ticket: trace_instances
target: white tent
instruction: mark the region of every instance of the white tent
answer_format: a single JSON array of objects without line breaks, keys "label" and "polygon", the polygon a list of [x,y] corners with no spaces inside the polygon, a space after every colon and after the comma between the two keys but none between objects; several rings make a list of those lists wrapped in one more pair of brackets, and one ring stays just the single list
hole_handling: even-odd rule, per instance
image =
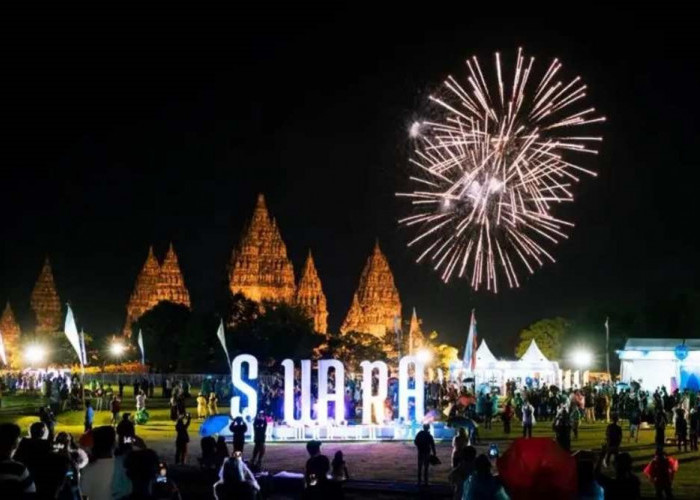
[{"label": "white tent", "polygon": [[507,381],[515,380],[517,385],[521,386],[526,384],[527,379],[538,380],[540,384],[561,385],[561,372],[557,362],[549,361],[541,351],[533,339],[527,350],[519,360],[498,360],[493,354],[483,339],[476,354],[475,380],[477,384],[488,383],[504,388]]},{"label": "white tent", "polygon": [[520,359],[519,362],[524,364],[539,365],[543,363],[549,363],[549,361],[544,355],[539,348],[534,339],[533,339],[528,347],[526,351]]},{"label": "white tent", "polygon": [[617,352],[621,362],[620,371],[621,381],[628,383],[635,381],[639,383],[643,389],[652,391],[661,386],[665,386],[669,390],[677,387],[682,389],[687,388],[698,390],[700,386],[700,339],[689,339],[685,340],[680,338],[658,339],[629,338],[626,343],[624,349]]},{"label": "white tent", "polygon": [[481,343],[479,347],[476,352],[476,369],[485,368],[489,368],[493,367],[497,364],[497,360],[490,350],[486,342],[482,339]]}]

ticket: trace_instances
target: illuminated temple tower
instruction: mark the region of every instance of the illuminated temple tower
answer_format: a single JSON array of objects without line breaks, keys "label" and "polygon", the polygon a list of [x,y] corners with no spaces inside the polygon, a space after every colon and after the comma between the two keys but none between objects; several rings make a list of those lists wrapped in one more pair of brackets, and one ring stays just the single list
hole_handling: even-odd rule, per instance
[{"label": "illuminated temple tower", "polygon": [[229,285],[232,293],[242,293],[247,297],[256,301],[267,300],[292,303],[295,297],[295,286],[293,265],[287,255],[286,246],[282,239],[276,223],[269,215],[263,194],[259,194],[252,218],[243,233],[242,238],[232,254],[229,269]]},{"label": "illuminated temple tower", "polygon": [[158,261],[154,255],[152,246],[149,248],[147,258],[137,278],[127,306],[127,314],[123,334],[127,336],[131,334],[131,325],[135,321],[151,307],[151,297],[155,295],[155,290],[160,268]]},{"label": "illuminated temple tower", "polygon": [[154,289],[151,295],[150,302],[151,307],[153,307],[162,301],[168,301],[177,304],[181,304],[190,307],[190,298],[188,290],[185,285],[183,276],[179,265],[177,256],[171,243],[164,259],[160,267]]},{"label": "illuminated temple tower", "polygon": [[387,332],[393,332],[395,321],[401,317],[401,304],[398,291],[395,285],[393,276],[388,263],[377,242],[362,272],[358,288],[353,297],[351,306],[341,328],[341,333],[354,331],[373,334],[383,339]]},{"label": "illuminated temple tower", "polygon": [[51,266],[47,256],[43,267],[32,292],[30,300],[31,307],[36,317],[36,333],[48,333],[60,331],[61,327],[61,306],[60,299],[57,293]]},{"label": "illuminated temple tower", "polygon": [[295,297],[295,303],[304,309],[314,322],[314,331],[321,333],[327,333],[327,321],[328,315],[326,298],[322,288],[321,281],[318,275],[311,252],[309,251],[298,285]]},{"label": "illuminated temple tower", "polygon": [[19,366],[20,358],[20,345],[21,329],[15,318],[13,311],[8,300],[0,320],[0,331],[1,332],[8,363],[11,367],[16,368]]}]

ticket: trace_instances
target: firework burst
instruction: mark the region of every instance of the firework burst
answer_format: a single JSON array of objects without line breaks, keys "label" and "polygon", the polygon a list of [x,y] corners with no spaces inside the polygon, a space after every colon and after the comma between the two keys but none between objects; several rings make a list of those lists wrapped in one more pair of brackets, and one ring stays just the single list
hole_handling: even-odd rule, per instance
[{"label": "firework burst", "polygon": [[596,176],[595,172],[576,163],[575,159],[587,154],[597,154],[596,146],[603,138],[582,132],[588,125],[604,121],[594,108],[585,105],[586,86],[578,76],[568,80],[560,80],[562,64],[555,58],[539,79],[535,75],[535,58],[527,59],[519,48],[511,82],[504,82],[505,73],[499,54],[495,53],[495,77],[487,80],[476,57],[467,60],[468,77],[463,85],[449,75],[439,95],[429,97],[432,120],[413,122],[408,133],[416,145],[410,161],[413,172],[410,178],[414,191],[396,194],[411,201],[412,213],[398,222],[417,231],[407,246],[418,248],[417,262],[428,260],[446,283],[454,276],[468,277],[474,290],[484,287],[496,293],[503,276],[509,287],[519,287],[518,271],[532,272],[548,260],[555,260],[546,247],[559,242],[573,224],[554,216],[554,208],[561,203],[574,201],[572,188],[582,174]]}]

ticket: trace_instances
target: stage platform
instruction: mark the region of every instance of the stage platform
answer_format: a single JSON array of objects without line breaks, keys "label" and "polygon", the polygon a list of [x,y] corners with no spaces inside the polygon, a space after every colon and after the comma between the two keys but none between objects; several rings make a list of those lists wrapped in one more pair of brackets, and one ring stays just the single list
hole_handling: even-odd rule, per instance
[{"label": "stage platform", "polygon": [[[405,424],[395,423],[383,425],[369,425],[348,423],[347,425],[305,425],[293,426],[268,424],[267,441],[298,442],[305,442],[309,440],[334,441],[354,441],[413,440],[417,432],[423,427],[418,423]],[[455,434],[455,430],[449,427],[443,422],[436,422],[431,425],[430,431],[435,440],[452,440]],[[227,425],[217,433],[230,441],[231,433]],[[252,441],[252,423],[247,423],[248,429],[246,436],[246,441]]]}]

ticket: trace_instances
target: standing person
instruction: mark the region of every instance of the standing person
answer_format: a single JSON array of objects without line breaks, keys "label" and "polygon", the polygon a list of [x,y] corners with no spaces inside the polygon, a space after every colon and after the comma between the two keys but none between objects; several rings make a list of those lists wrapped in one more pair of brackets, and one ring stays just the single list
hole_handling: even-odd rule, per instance
[{"label": "standing person", "polygon": [[186,464],[188,444],[190,440],[188,432],[188,427],[189,427],[191,418],[189,413],[183,416],[179,416],[175,426],[176,434],[176,445],[175,464]]},{"label": "standing person", "polygon": [[116,431],[118,438],[118,447],[121,448],[126,444],[130,444],[133,442],[136,435],[134,422],[130,418],[130,413],[126,412],[122,415],[122,419],[116,427]]},{"label": "standing person", "polygon": [[430,427],[429,424],[424,424],[423,429],[416,434],[414,441],[418,454],[418,484],[421,485],[421,479],[423,479],[423,484],[428,485],[428,474],[430,459],[430,457],[436,455],[435,441],[429,431]]},{"label": "standing person", "polygon": [[86,408],[84,418],[84,431],[86,432],[92,430],[94,421],[94,411],[92,407],[91,403],[88,399],[85,403]]},{"label": "standing person", "polygon": [[623,435],[621,427],[617,424],[618,420],[617,414],[612,414],[612,422],[606,427],[606,446],[607,452],[604,460],[604,464],[609,464],[610,458],[614,455],[616,460],[619,453],[619,449],[621,444]]},{"label": "standing person", "polygon": [[673,499],[672,488],[673,478],[679,467],[678,462],[675,458],[666,456],[662,447],[658,447],[655,456],[652,460],[646,467],[643,472],[650,480],[654,486],[657,498]]},{"label": "standing person", "polygon": [[131,483],[126,476],[123,465],[123,457],[115,458],[114,453],[116,438],[115,429],[110,426],[98,426],[93,431],[93,444],[91,456],[92,461],[81,471],[80,485],[81,493],[91,500],[97,500],[117,498],[121,498],[131,493]]},{"label": "standing person", "polygon": [[700,431],[700,414],[697,407],[692,407],[690,414],[689,423],[689,427],[690,445],[691,451],[698,451],[698,435]]},{"label": "standing person", "polygon": [[[136,410],[137,412],[142,411],[146,409],[146,399],[147,399],[145,394],[144,391],[140,390],[136,393]],[[135,386],[137,387],[139,382],[135,382]]]},{"label": "standing person", "polygon": [[490,429],[493,427],[491,426],[493,415],[493,405],[491,399],[491,394],[486,394],[484,401],[484,423],[485,429]]},{"label": "standing person", "polygon": [[56,419],[54,414],[50,407],[46,406],[41,408],[39,412],[39,417],[41,422],[44,423],[48,431],[48,441],[52,443],[54,439]]},{"label": "standing person", "polygon": [[218,413],[218,406],[217,408],[218,399],[216,393],[212,392],[213,393],[210,393],[208,405],[209,407],[209,411],[211,415],[217,415]]},{"label": "standing person", "polygon": [[170,415],[170,419],[173,421],[176,421],[178,417],[177,403],[175,394],[169,398]]},{"label": "standing person", "polygon": [[460,427],[457,434],[454,437],[452,443],[452,467],[457,467],[457,466],[461,459],[462,454],[464,450],[469,444],[469,438],[464,427]]},{"label": "standing person", "polygon": [[3,498],[20,498],[34,494],[36,490],[34,482],[26,466],[20,462],[13,460],[13,456],[18,446],[21,432],[19,426],[13,423],[2,423],[0,426],[0,488]]},{"label": "standing person", "polygon": [[110,404],[110,410],[112,414],[111,425],[117,425],[119,422],[119,414],[121,410],[121,401],[117,395],[113,395]]},{"label": "standing person", "polygon": [[575,440],[578,440],[580,422],[581,418],[581,413],[579,408],[575,405],[571,407],[570,414],[571,429]]},{"label": "standing person", "polygon": [[176,409],[177,415],[183,415],[187,412],[186,407],[186,402],[185,398],[183,394],[180,394],[176,401]]},{"label": "standing person", "polygon": [[307,487],[316,486],[323,486],[323,484],[327,482],[327,478],[330,467],[330,462],[327,456],[321,454],[321,442],[313,440],[307,443],[306,447],[307,451],[310,456],[306,463],[305,472],[305,482]]},{"label": "standing person", "polygon": [[207,415],[207,399],[203,396],[201,391],[196,399],[197,405],[197,415],[199,420],[204,419]]},{"label": "standing person", "polygon": [[155,451],[148,449],[139,449],[129,453],[124,461],[125,473],[133,486],[133,493],[122,500],[155,500],[160,499],[181,500],[181,496],[176,484],[167,477],[167,467],[165,463],[159,461]]},{"label": "standing person", "polygon": [[98,411],[102,411],[103,407],[102,408],[103,400],[103,391],[101,386],[98,382],[96,385],[96,389],[93,391],[93,395],[95,400],[95,410]]},{"label": "standing person", "polygon": [[225,440],[224,436],[219,436],[216,442],[215,457],[215,461],[217,469],[221,467],[226,459],[230,457],[229,451]]},{"label": "standing person", "polygon": [[333,459],[331,463],[331,476],[333,480],[338,482],[342,482],[346,481],[350,479],[348,469],[342,451],[338,450],[335,454]]},{"label": "standing person", "polygon": [[584,396],[585,416],[587,423],[595,423],[594,400],[593,393],[592,389],[589,384],[584,390]]},{"label": "standing person", "polygon": [[474,471],[476,455],[476,449],[471,446],[466,446],[458,458],[457,465],[452,469],[448,475],[448,479],[453,488],[453,500],[462,500],[463,490],[465,481],[467,480]]},{"label": "standing person", "polygon": [[265,449],[267,425],[267,420],[263,411],[260,411],[255,419],[253,423],[254,439],[254,447],[251,462],[252,466],[260,468],[262,467],[262,460],[265,453]]},{"label": "standing person", "polygon": [[665,413],[662,408],[658,408],[656,412],[655,417],[655,443],[657,448],[659,447],[663,448],[665,444],[665,429],[668,422]]},{"label": "standing person", "polygon": [[638,443],[639,435],[639,427],[641,423],[641,413],[636,405],[630,410],[629,416],[629,443],[634,439],[636,444]]},{"label": "standing person", "polygon": [[604,491],[606,500],[639,500],[641,497],[641,487],[639,479],[632,471],[632,459],[629,453],[620,453],[616,458],[614,466],[615,468],[615,477],[613,478],[606,476],[601,472],[602,464],[606,455],[606,449],[604,446],[596,463],[595,472],[596,481],[600,484]]},{"label": "standing person", "polygon": [[233,435],[233,451],[243,452],[245,441],[245,434],[247,431],[247,426],[242,417],[238,416],[233,421],[230,425],[229,428]]},{"label": "standing person", "polygon": [[678,452],[681,453],[681,446],[683,445],[685,453],[688,451],[688,425],[687,421],[685,417],[685,412],[683,408],[677,408],[676,410],[675,433],[677,445]]},{"label": "standing person", "polygon": [[119,398],[122,399],[123,399],[124,382],[120,377],[118,380],[118,388]]},{"label": "standing person", "polygon": [[486,455],[482,454],[475,460],[475,472],[465,481],[464,488],[463,498],[470,499],[494,499],[508,498],[499,479],[491,473],[491,463],[489,459]]},{"label": "standing person", "polygon": [[505,406],[502,416],[503,424],[504,434],[510,434],[511,428],[511,422],[514,415],[514,411],[512,405],[510,401],[508,401]]},{"label": "standing person", "polygon": [[556,441],[565,451],[570,451],[571,447],[571,425],[569,413],[565,405],[560,411],[553,422],[553,430],[555,431]]},{"label": "standing person", "polygon": [[214,498],[217,500],[240,499],[254,499],[260,490],[260,487],[253,473],[246,465],[240,456],[235,455],[225,461],[219,472],[219,480],[214,485]]},{"label": "standing person", "polygon": [[45,490],[46,477],[51,473],[47,470],[46,461],[48,456],[52,450],[52,443],[47,440],[48,432],[45,425],[41,422],[34,422],[30,427],[30,437],[22,439],[15,453],[13,458],[26,466],[35,484],[38,494],[41,495]]},{"label": "standing person", "polygon": [[523,404],[522,413],[523,437],[531,438],[533,425],[535,424],[534,409],[529,400],[525,400]]}]

